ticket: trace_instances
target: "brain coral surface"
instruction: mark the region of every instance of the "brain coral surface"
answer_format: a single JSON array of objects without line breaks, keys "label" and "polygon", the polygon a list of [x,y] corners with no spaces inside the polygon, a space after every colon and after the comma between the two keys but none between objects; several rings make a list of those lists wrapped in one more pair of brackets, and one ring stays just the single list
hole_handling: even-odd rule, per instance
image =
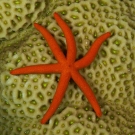
[{"label": "brain coral surface", "polygon": [[[27,0],[12,0],[5,2],[4,0],[0,0],[0,32],[3,34],[0,34],[0,83],[0,134],[3,135],[80,135],[135,135],[135,23],[135,0],[82,0],[55,0],[49,1],[33,0],[32,4]],[[80,72],[89,84],[94,92],[99,103],[103,114],[101,118],[97,118],[91,106],[77,85],[71,80],[61,104],[52,118],[44,125],[40,124],[40,120],[48,109],[50,105],[58,83],[60,75],[58,74],[34,74],[14,76],[9,73],[12,69],[24,66],[48,63],[55,63],[56,61],[48,45],[39,32],[33,28],[32,23],[36,22],[41,24],[49,30],[53,35],[64,52],[66,49],[66,42],[62,32],[53,17],[54,12],[59,13],[62,18],[68,23],[75,37],[77,49],[77,59],[83,57],[87,52],[96,38],[106,32],[111,31],[111,37],[104,42],[99,51],[93,63],[86,68],[80,71]],[[16,25],[11,24],[14,21]],[[29,20],[26,16],[30,16]]]}]

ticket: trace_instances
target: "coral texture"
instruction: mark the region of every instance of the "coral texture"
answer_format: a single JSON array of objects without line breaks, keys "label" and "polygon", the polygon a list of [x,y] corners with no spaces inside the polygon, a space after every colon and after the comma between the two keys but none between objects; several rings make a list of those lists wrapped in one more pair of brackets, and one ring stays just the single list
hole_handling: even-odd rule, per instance
[{"label": "coral texture", "polygon": [[31,0],[33,1],[25,0],[11,0],[7,1],[3,0],[0,0],[0,40],[2,41],[4,39],[10,39],[14,37],[21,31],[25,29],[32,24],[43,11],[46,7],[46,3],[45,0]]},{"label": "coral texture", "polygon": [[[101,107],[103,114],[102,118],[97,118],[91,106],[81,91],[72,80],[71,80],[64,98],[59,108],[49,122],[43,125],[40,124],[40,120],[49,107],[55,92],[59,79],[59,75],[55,74],[37,74],[14,76],[10,75],[10,70],[17,68],[30,65],[34,65],[48,63],[55,63],[57,62],[45,40],[43,38],[41,34],[31,26],[28,28],[22,24],[17,23],[17,28],[14,32],[18,32],[18,28],[24,29],[18,33],[20,34],[15,34],[15,38],[12,39],[8,37],[7,27],[2,26],[2,28],[5,32],[4,38],[0,44],[0,123],[0,133],[3,135],[71,135],[105,135],[109,134],[120,135],[135,135],[135,55],[135,23],[134,25],[135,17],[135,1],[133,0],[83,0],[53,0],[43,3],[46,6],[44,11],[41,10],[41,16],[37,17],[37,12],[40,12],[40,11],[33,10],[33,16],[35,13],[35,18],[31,20],[31,24],[35,21],[41,24],[49,30],[55,38],[64,52],[66,53],[66,45],[65,38],[61,30],[55,21],[54,22],[53,13],[55,12],[59,13],[62,17],[69,25],[75,37],[77,48],[77,59],[82,58],[87,52],[94,40],[100,35],[108,31],[112,32],[112,35],[101,47],[97,56],[92,64],[79,72],[81,73],[92,88]],[[21,13],[23,21],[29,23],[25,16]],[[25,7],[22,2],[19,6]],[[14,9],[13,4],[9,5]],[[34,4],[30,6],[34,9]],[[3,14],[5,8],[3,8],[2,12]],[[1,0],[0,3],[4,3]]]}]

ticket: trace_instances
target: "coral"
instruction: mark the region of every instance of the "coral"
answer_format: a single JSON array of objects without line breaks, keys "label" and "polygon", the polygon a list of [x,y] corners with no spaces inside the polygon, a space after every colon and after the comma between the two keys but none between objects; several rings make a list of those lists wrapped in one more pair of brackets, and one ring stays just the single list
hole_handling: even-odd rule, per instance
[{"label": "coral", "polygon": [[3,135],[11,135],[15,134],[23,135],[27,134],[32,135],[47,134],[45,135],[67,134],[94,135],[112,134],[121,135],[134,135],[135,131],[135,71],[135,30],[134,20],[135,4],[134,0],[126,1],[128,0],[94,0],[96,1],[88,0],[54,0],[47,6],[47,10],[44,12],[43,16],[36,19],[36,22],[40,23],[51,32],[65,53],[66,48],[65,37],[54,20],[53,16],[53,12],[58,12],[68,24],[74,34],[77,45],[77,59],[82,58],[86,53],[95,39],[100,35],[107,31],[111,31],[113,33],[111,38],[103,44],[95,60],[91,65],[80,72],[93,89],[101,107],[103,114],[102,118],[97,118],[84,95],[72,80],[70,83],[64,98],[59,108],[55,114],[50,120],[48,124],[42,125],[39,122],[44,113],[46,112],[50,105],[59,80],[59,75],[52,74],[42,75],[35,74],[31,75],[11,76],[9,72],[12,69],[24,66],[48,63],[57,63],[49,47],[40,34],[31,26],[27,31],[23,30],[20,34],[15,36],[15,39],[1,42],[0,47],[0,64],[1,62],[0,71],[0,133]]},{"label": "coral", "polygon": [[10,1],[1,0],[0,3],[0,38],[2,41],[4,37],[4,39],[9,39],[15,37],[16,34],[25,29],[31,25],[38,17],[43,11],[46,7],[46,3],[45,0],[35,0],[31,1],[27,0],[8,0]]}]

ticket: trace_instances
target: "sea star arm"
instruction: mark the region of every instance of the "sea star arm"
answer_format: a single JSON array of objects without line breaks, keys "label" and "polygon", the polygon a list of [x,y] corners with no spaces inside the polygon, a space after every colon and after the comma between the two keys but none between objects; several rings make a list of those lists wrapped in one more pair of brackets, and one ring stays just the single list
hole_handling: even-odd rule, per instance
[{"label": "sea star arm", "polygon": [[55,64],[45,64],[35,65],[23,67],[15,69],[10,72],[10,74],[14,75],[25,74],[35,74],[50,73],[60,73],[62,70],[61,64],[57,63]]},{"label": "sea star arm", "polygon": [[92,90],[88,84],[85,80],[76,69],[73,69],[72,73],[71,71],[71,76],[72,78],[75,82],[80,88],[90,103],[96,113],[96,114],[99,118],[102,114],[100,107]]},{"label": "sea star arm", "polygon": [[75,62],[74,66],[78,69],[81,69],[86,67],[92,63],[97,54],[99,49],[102,44],[107,38],[111,36],[111,33],[109,32],[106,33],[97,38],[94,42],[89,50],[84,57],[79,60]]},{"label": "sea star arm", "polygon": [[67,60],[70,64],[74,63],[74,62],[76,58],[76,44],[74,36],[70,28],[69,27],[59,15],[60,14],[54,13],[54,16],[56,20],[63,32],[65,36],[67,45]]},{"label": "sea star arm", "polygon": [[49,31],[42,26],[36,23],[34,23],[35,28],[41,33],[46,40],[52,51],[55,57],[59,63],[60,63],[64,62],[66,58],[65,57],[59,46],[54,38],[49,32]]},{"label": "sea star arm", "polygon": [[60,79],[57,87],[56,92],[54,96],[51,104],[49,108],[45,114],[41,121],[41,125],[42,124],[46,123],[55,112],[60,104],[64,96],[66,90],[68,86],[68,82],[69,82],[71,76],[70,72],[65,71],[61,73]]}]

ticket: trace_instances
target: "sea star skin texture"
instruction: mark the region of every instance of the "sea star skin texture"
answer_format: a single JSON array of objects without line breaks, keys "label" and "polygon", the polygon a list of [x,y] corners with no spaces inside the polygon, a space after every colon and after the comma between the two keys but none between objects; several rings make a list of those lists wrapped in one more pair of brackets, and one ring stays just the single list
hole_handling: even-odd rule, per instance
[{"label": "sea star skin texture", "polygon": [[50,106],[41,121],[42,124],[46,123],[55,112],[57,109],[63,98],[65,93],[68,86],[68,83],[71,77],[74,81],[80,88],[90,103],[96,113],[96,114],[99,118],[102,114],[100,107],[93,92],[88,84],[79,72],[79,70],[86,67],[92,63],[97,54],[100,47],[105,40],[111,36],[111,33],[109,32],[106,33],[97,38],[89,50],[84,57],[79,60],[75,61],[76,57],[76,45],[74,37],[71,30],[61,17],[56,13],[54,13],[54,17],[58,24],[62,30],[65,36],[67,45],[67,54],[66,58],[65,56],[54,38],[49,32],[49,31],[40,25],[36,23],[34,25],[37,30],[41,33],[46,40],[52,51],[58,63],[52,64],[45,64],[33,65],[15,69],[10,72],[12,75],[29,74],[57,73],[61,74],[60,78],[54,97]]}]

